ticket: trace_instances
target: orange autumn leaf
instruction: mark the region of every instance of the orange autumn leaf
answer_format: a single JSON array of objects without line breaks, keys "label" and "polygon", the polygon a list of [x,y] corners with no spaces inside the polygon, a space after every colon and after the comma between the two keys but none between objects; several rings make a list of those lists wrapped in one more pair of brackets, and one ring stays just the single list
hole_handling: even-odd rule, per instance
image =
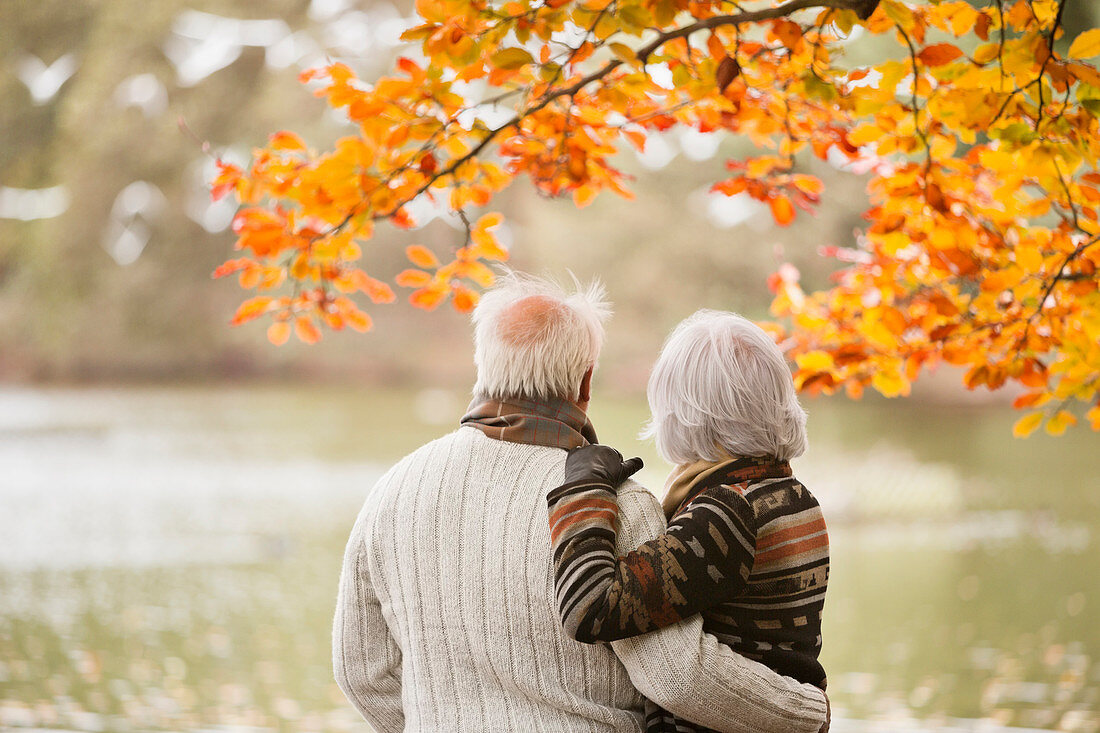
[{"label": "orange autumn leaf", "polygon": [[769,206],[776,222],[782,226],[786,226],[793,222],[795,215],[795,211],[790,199],[784,195],[776,195],[768,200]]},{"label": "orange autumn leaf", "polygon": [[432,278],[430,274],[420,270],[412,269],[405,269],[395,277],[395,281],[399,286],[416,288],[424,286],[431,282]]},{"label": "orange autumn leaf", "polygon": [[422,245],[411,245],[406,248],[406,257],[415,265],[422,268],[436,268],[440,266],[439,261],[431,251]]},{"label": "orange autumn leaf", "polygon": [[236,273],[246,268],[253,266],[254,262],[247,258],[230,259],[218,266],[212,273],[212,278],[219,278]]},{"label": "orange autumn leaf", "polygon": [[802,27],[798,24],[789,20],[777,20],[772,27],[772,31],[784,46],[793,51],[797,50],[802,43],[803,31]]},{"label": "orange autumn leaf", "polygon": [[230,192],[236,189],[243,177],[243,172],[240,167],[223,161],[219,159],[215,162],[219,172],[211,183],[211,199],[216,202],[220,200]]},{"label": "orange autumn leaf", "polygon": [[321,332],[310,318],[305,316],[300,316],[295,319],[294,330],[297,337],[303,342],[307,344],[316,344],[321,338]]},{"label": "orange autumn leaf", "polygon": [[[362,290],[377,305],[394,301],[392,284],[410,288],[412,305],[432,310],[447,299],[463,311],[494,278],[486,264],[509,256],[499,239],[500,214],[479,215],[502,191],[521,180],[538,194],[584,207],[606,192],[630,199],[632,175],[654,175],[619,163],[623,151],[687,131],[713,136],[735,155],[710,190],[768,204],[775,226],[793,226],[798,210],[862,205],[862,195],[838,201],[810,171],[832,169],[828,180],[853,174],[867,201],[858,230],[825,242],[811,225],[800,232],[827,259],[808,289],[788,264],[767,281],[778,333],[804,392],[860,395],[869,387],[899,397],[936,364],[953,364],[970,388],[1019,389],[1018,410],[1050,406],[1048,433],[1070,429],[1074,402],[1094,408],[1100,359],[1100,109],[1097,31],[1064,37],[1055,3],[1007,2],[1002,9],[958,1],[881,0],[850,9],[775,2],[744,9],[696,2],[590,3],[457,0],[416,0],[417,18],[401,36],[419,52],[399,58],[367,83],[345,64],[334,62],[300,76],[314,94],[349,123],[347,134],[314,155],[294,133],[277,132],[242,166],[218,163],[210,193],[240,205],[232,227],[239,254],[214,271],[219,278],[236,273],[239,286],[283,293],[265,309],[244,308],[242,318],[304,316],[318,329],[364,326],[366,314],[333,300]],[[434,246],[454,255],[449,262],[419,244],[406,250],[411,267],[391,279],[369,277],[359,268],[369,241],[382,259],[391,239],[373,241],[376,231],[412,229],[444,210],[467,227]],[[563,22],[592,23],[577,39],[560,34]],[[747,246],[770,247],[771,236],[731,237]]]},{"label": "orange autumn leaf", "polygon": [[297,134],[285,130],[274,133],[270,138],[269,145],[272,150],[297,151],[306,151],[306,145]]},{"label": "orange autumn leaf", "polygon": [[261,282],[263,274],[263,270],[258,266],[252,266],[241,269],[238,280],[239,284],[242,289],[252,289],[258,286]]},{"label": "orange autumn leaf", "polygon": [[389,285],[368,275],[361,270],[357,270],[352,273],[352,281],[356,288],[360,290],[364,293],[375,303],[389,303],[395,300],[395,293]]},{"label": "orange autumn leaf", "polygon": [[250,299],[241,304],[237,310],[230,323],[235,326],[253,320],[266,312],[273,302],[273,298],[269,296],[258,296]]},{"label": "orange autumn leaf", "polygon": [[409,301],[414,306],[426,310],[433,310],[446,298],[448,290],[445,286],[434,285],[421,288],[410,294]]},{"label": "orange autumn leaf", "polygon": [[359,309],[353,304],[346,304],[341,311],[348,326],[361,333],[365,333],[371,329],[373,324],[371,317]]},{"label": "orange autumn leaf", "polygon": [[281,320],[272,323],[267,330],[267,337],[270,342],[277,346],[284,344],[289,338],[291,331],[291,327],[289,321]]},{"label": "orange autumn leaf", "polygon": [[494,234],[490,231],[500,225],[503,221],[503,216],[498,213],[490,213],[481,217],[471,230],[470,234],[473,246],[469,249],[471,257],[502,261],[508,259],[508,251],[499,245]]},{"label": "orange autumn leaf", "polygon": [[468,288],[461,286],[456,286],[453,291],[452,299],[453,307],[458,311],[464,313],[470,312],[478,302],[478,294]]}]

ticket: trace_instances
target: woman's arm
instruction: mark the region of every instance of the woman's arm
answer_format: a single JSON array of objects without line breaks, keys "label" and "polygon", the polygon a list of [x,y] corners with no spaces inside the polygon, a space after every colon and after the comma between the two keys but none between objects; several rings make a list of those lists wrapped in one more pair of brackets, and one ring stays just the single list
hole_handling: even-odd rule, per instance
[{"label": "woman's arm", "polygon": [[[644,695],[675,715],[723,733],[827,733],[828,703],[823,691],[812,685],[800,683],[736,653],[703,630],[701,617],[696,615],[684,621],[644,635],[611,643],[611,647],[627,669],[632,682]],[[619,548],[622,552],[664,529],[664,517],[654,495],[633,484],[627,484],[620,490],[621,520]]]},{"label": "woman's arm", "polygon": [[755,522],[751,506],[736,490],[720,487],[706,490],[660,534],[620,558],[616,552],[617,501],[614,471],[600,470],[619,453],[605,446],[591,446],[571,452],[566,473],[567,482],[547,495],[555,573],[555,590],[563,627],[571,637],[586,643],[623,639],[675,623],[738,594],[747,581],[755,552]]}]

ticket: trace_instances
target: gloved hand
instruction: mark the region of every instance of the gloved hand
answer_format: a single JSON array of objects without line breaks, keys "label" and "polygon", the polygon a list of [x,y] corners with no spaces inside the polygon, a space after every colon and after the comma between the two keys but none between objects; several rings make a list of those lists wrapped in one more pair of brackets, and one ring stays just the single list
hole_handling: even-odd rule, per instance
[{"label": "gloved hand", "polygon": [[568,484],[581,481],[592,481],[606,484],[614,488],[643,467],[643,460],[637,457],[624,461],[621,452],[606,445],[592,444],[571,450],[567,457],[564,483]]}]

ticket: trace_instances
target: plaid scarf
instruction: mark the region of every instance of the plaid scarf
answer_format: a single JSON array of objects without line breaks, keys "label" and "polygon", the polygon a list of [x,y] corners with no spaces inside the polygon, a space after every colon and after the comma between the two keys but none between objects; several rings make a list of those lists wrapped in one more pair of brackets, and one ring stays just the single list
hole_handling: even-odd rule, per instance
[{"label": "plaid scarf", "polygon": [[459,424],[477,428],[491,438],[517,443],[561,448],[566,450],[598,442],[594,429],[583,410],[570,401],[560,398],[539,401],[516,398],[505,400],[495,400],[476,396]]}]

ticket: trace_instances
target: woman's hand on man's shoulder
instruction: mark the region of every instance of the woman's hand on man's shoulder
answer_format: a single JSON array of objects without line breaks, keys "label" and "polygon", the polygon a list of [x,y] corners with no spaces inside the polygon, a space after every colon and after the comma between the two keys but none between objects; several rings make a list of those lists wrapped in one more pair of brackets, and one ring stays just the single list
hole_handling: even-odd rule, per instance
[{"label": "woman's hand on man's shoulder", "polygon": [[588,481],[602,484],[615,488],[643,467],[642,459],[637,457],[625,460],[620,452],[612,447],[599,444],[592,444],[569,451],[566,462],[564,482],[570,484]]}]

